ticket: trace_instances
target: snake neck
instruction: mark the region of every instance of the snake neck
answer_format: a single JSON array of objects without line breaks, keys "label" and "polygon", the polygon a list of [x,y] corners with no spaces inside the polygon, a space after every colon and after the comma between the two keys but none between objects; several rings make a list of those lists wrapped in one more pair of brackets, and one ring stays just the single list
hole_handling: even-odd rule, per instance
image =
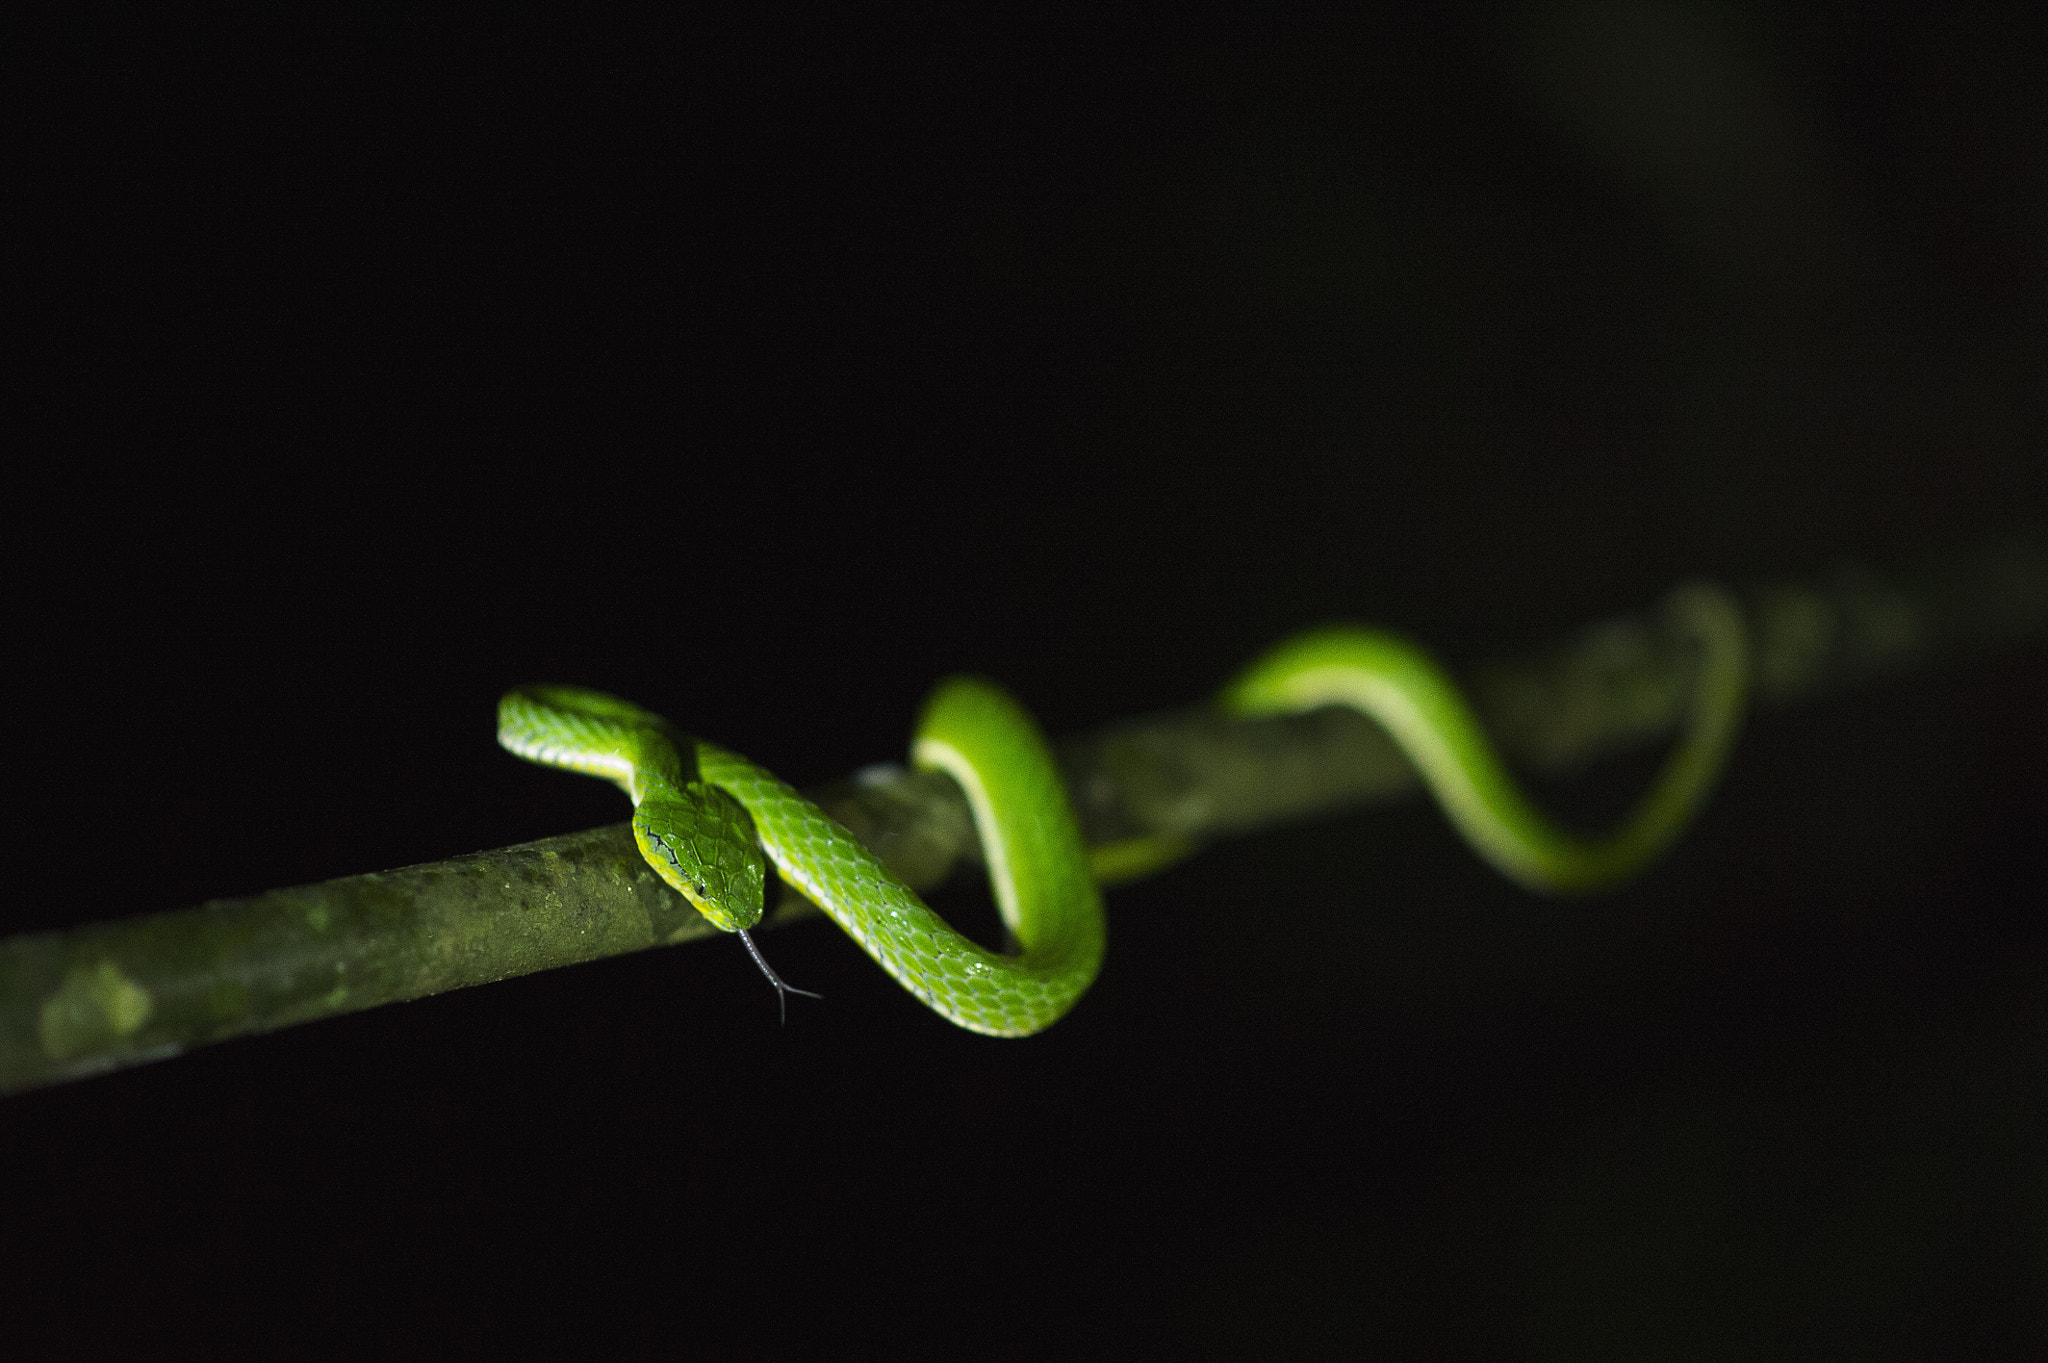
[{"label": "snake neck", "polygon": [[694,770],[686,773],[682,756],[667,735],[651,730],[638,730],[634,735],[630,777],[626,783],[627,791],[636,808],[651,799],[672,799],[681,797],[686,786],[698,785]]}]

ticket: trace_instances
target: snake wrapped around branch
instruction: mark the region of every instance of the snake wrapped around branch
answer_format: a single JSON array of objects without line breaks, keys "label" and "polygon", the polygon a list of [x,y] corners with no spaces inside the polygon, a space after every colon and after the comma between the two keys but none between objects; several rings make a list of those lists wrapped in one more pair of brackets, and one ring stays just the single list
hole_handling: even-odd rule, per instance
[{"label": "snake wrapped around branch", "polygon": [[[937,685],[915,728],[911,760],[957,779],[973,813],[998,910],[1018,950],[997,953],[958,933],[819,807],[761,767],[625,700],[581,687],[536,685],[513,689],[499,703],[499,742],[522,758],[613,780],[632,798],[634,839],[653,869],[717,927],[738,933],[780,996],[795,992],[766,964],[748,932],[763,914],[766,864],[831,917],[912,994],[961,1027],[992,1035],[1023,1036],[1043,1030],[1072,1008],[1098,975],[1106,944],[1099,880],[1166,865],[1190,850],[1168,838],[1086,850],[1047,742],[1023,706],[987,679],[954,676]],[[1559,830],[1522,795],[1449,674],[1418,645],[1392,632],[1345,625],[1302,633],[1270,649],[1224,689],[1217,703],[1238,716],[1276,715],[1336,705],[1353,707],[1381,724],[1405,753],[1462,836],[1498,870],[1534,892],[1566,895],[1603,889],[1636,875],[1678,836],[1711,790],[1742,723],[1749,671],[1743,614],[1724,588],[1692,582],[1671,593],[1665,610],[1700,647],[1685,728],[1647,793],[1613,833],[1591,840]]]}]

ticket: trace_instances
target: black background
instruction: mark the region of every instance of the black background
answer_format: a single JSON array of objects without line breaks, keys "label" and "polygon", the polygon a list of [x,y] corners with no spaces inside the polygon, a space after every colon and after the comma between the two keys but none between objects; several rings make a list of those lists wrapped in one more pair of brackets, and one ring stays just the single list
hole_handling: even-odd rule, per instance
[{"label": "black background", "polygon": [[[513,762],[491,742],[495,696],[532,678],[615,689],[808,784],[899,754],[917,701],[948,670],[1000,677],[1058,734],[1199,697],[1288,630],[1336,617],[1401,627],[1460,664],[1538,644],[1705,571],[1742,581],[1976,540],[2044,518],[2042,324],[2048,313],[2048,33],[2007,6],[1830,5],[1803,14],[1677,4],[1520,6],[1410,22],[1123,10],[1118,22],[907,6],[741,24],[703,7],[530,19],[264,7],[19,31],[7,194],[18,228],[9,366],[22,381],[6,529],[14,866],[0,929],[51,928],[421,861],[622,819],[615,790]],[[1582,904],[1534,901],[1495,878],[1425,806],[1336,818],[1227,845],[1114,895],[1107,971],[1069,1020],[1025,1043],[977,1039],[926,1013],[823,925],[766,940],[784,975],[827,996],[788,1021],[734,943],[643,954],[256,1038],[0,1104],[5,1331],[94,1349],[191,1341],[236,1354],[570,1344],[702,1356],[1684,1357],[2039,1349],[2048,1281],[2048,936],[2041,927],[2048,676],[2039,648],[1758,719],[1700,828],[1641,884]],[[1538,792],[1588,826],[1626,807],[1650,754]]]}]

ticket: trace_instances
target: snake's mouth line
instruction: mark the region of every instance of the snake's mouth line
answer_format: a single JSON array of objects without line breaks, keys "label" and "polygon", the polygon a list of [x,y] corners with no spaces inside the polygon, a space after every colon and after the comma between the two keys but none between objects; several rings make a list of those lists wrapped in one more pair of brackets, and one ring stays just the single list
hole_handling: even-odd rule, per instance
[{"label": "snake's mouth line", "polygon": [[[661,835],[650,830],[645,835],[647,839],[668,861],[672,868],[676,870],[678,878],[682,878],[679,859],[671,847]],[[690,887],[698,897],[706,894],[706,886],[701,882],[691,882]]]}]

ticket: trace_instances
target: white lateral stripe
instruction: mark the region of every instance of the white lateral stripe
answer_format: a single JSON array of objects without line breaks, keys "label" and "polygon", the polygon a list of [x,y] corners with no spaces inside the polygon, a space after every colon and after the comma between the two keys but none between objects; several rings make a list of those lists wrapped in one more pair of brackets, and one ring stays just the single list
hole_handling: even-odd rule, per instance
[{"label": "white lateral stripe", "polygon": [[1008,858],[1008,850],[998,827],[991,799],[976,768],[956,747],[938,739],[920,736],[913,746],[913,760],[921,767],[936,767],[953,776],[968,797],[1000,914],[1012,933],[1017,932],[1019,915],[1016,890]]},{"label": "white lateral stripe", "polygon": [[500,744],[518,756],[539,763],[604,778],[623,783],[629,779],[634,769],[633,764],[617,752],[600,754],[584,750],[566,748],[554,743],[533,740],[524,735],[501,734]]},{"label": "white lateral stripe", "polygon": [[1525,876],[1546,874],[1546,858],[1506,830],[1441,732],[1425,719],[1405,690],[1382,676],[1339,665],[1313,669],[1287,681],[1286,698],[1303,710],[1326,704],[1345,704],[1373,718],[1389,732],[1437,795],[1447,815],[1469,841],[1503,868],[1512,867]]}]

